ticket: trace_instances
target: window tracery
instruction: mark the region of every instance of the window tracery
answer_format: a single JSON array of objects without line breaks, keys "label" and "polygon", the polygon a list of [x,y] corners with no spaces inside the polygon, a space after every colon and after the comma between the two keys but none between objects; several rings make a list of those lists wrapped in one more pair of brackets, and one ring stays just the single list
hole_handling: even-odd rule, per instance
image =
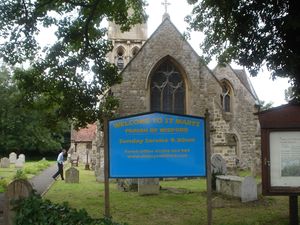
[{"label": "window tracery", "polygon": [[150,88],[151,94],[151,111],[159,111],[175,113],[184,114],[185,112],[185,85],[182,76],[174,64],[168,59],[163,62],[154,72],[151,78]]}]

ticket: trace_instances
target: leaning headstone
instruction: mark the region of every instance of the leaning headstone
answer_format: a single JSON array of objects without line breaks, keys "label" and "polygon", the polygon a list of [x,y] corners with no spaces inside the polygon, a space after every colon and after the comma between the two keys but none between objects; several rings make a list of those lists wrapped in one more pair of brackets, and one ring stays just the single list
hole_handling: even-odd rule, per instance
[{"label": "leaning headstone", "polygon": [[245,177],[241,185],[241,201],[243,202],[247,202],[254,201],[258,199],[257,192],[257,184],[254,178],[250,176],[246,176],[248,177]]},{"label": "leaning headstone", "polygon": [[74,167],[70,167],[67,171],[66,169],[65,176],[66,174],[65,181],[67,183],[79,183],[79,171]]},{"label": "leaning headstone", "polygon": [[143,179],[138,179],[138,191],[139,195],[155,195],[159,194],[160,187],[159,183],[159,179],[157,178],[147,178]]},{"label": "leaning headstone", "polygon": [[15,168],[23,168],[24,164],[22,158],[21,160],[20,158],[16,160],[15,164]]},{"label": "leaning headstone", "polygon": [[25,163],[25,155],[24,154],[20,154],[18,157],[18,159],[24,163]]},{"label": "leaning headstone", "polygon": [[12,201],[28,197],[32,194],[33,190],[33,189],[30,183],[26,180],[20,180],[15,180],[8,185],[7,190],[5,194],[4,205],[3,211],[4,215],[4,224],[7,225],[13,225],[13,221],[15,213],[13,209]]},{"label": "leaning headstone", "polygon": [[6,157],[2,158],[1,157],[0,166],[2,168],[9,168],[10,166],[10,160]]},{"label": "leaning headstone", "polygon": [[11,163],[15,163],[17,159],[17,154],[15,152],[11,152],[9,155],[10,164]]},{"label": "leaning headstone", "polygon": [[227,173],[226,161],[224,159],[221,154],[216,153],[212,155],[211,160],[211,169],[212,174],[222,175],[226,175]]}]

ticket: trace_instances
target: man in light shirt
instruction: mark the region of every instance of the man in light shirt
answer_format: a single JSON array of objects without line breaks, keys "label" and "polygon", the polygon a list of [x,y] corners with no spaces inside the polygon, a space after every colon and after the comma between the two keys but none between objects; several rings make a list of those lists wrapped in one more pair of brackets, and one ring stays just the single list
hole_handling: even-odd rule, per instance
[{"label": "man in light shirt", "polygon": [[66,150],[64,149],[62,149],[57,158],[58,171],[51,177],[56,180],[57,176],[60,174],[62,180],[64,180],[63,168],[64,156],[66,154]]}]

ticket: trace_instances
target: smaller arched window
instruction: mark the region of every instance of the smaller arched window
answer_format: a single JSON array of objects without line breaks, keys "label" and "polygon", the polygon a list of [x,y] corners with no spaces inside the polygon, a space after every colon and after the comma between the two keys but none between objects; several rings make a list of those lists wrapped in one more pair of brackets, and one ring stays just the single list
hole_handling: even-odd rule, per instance
[{"label": "smaller arched window", "polygon": [[134,57],[137,53],[139,50],[139,49],[136,45],[132,50],[132,56]]},{"label": "smaller arched window", "polygon": [[118,47],[117,52],[117,56],[116,65],[120,71],[121,70],[124,68],[124,55],[125,53],[123,47],[119,46],[121,47]]},{"label": "smaller arched window", "polygon": [[230,85],[225,81],[223,81],[222,84],[222,92],[220,96],[221,102],[222,107],[223,111],[227,112],[231,112],[232,104],[232,89]]}]

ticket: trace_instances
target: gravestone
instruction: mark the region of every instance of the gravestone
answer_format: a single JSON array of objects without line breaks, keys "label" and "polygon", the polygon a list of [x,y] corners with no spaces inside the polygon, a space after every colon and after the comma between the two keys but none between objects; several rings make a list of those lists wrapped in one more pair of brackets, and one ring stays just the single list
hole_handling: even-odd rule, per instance
[{"label": "gravestone", "polygon": [[0,166],[2,168],[9,168],[10,166],[10,160],[6,157],[2,158],[1,157]]},{"label": "gravestone", "polygon": [[72,166],[73,167],[70,167],[67,171],[66,169],[65,176],[66,174],[65,181],[67,183],[79,183],[79,172],[76,168]]},{"label": "gravestone", "polygon": [[159,179],[157,178],[146,178],[142,179],[138,179],[138,191],[139,195],[155,195],[159,194],[160,187],[159,183]]},{"label": "gravestone", "polygon": [[15,152],[11,152],[9,155],[10,164],[11,163],[15,163],[17,159],[17,156]]},{"label": "gravestone", "polygon": [[26,180],[18,179],[20,180],[15,180],[8,185],[7,190],[5,194],[4,203],[3,214],[4,212],[4,224],[7,225],[13,225],[13,221],[15,213],[13,209],[12,201],[28,197],[33,193],[33,189],[30,183]]},{"label": "gravestone", "polygon": [[245,177],[241,185],[241,201],[244,202],[254,201],[258,199],[258,195],[257,186],[256,182],[254,178],[250,176],[246,176],[248,177]]},{"label": "gravestone", "polygon": [[211,169],[212,174],[225,175],[227,174],[227,171],[226,162],[222,156],[221,154],[216,153],[212,155],[211,160]]},{"label": "gravestone", "polygon": [[25,163],[25,155],[24,154],[20,154],[18,157],[18,159],[24,163]]},{"label": "gravestone", "polygon": [[23,168],[24,164],[22,158],[21,160],[20,158],[16,160],[15,163],[15,168]]}]

